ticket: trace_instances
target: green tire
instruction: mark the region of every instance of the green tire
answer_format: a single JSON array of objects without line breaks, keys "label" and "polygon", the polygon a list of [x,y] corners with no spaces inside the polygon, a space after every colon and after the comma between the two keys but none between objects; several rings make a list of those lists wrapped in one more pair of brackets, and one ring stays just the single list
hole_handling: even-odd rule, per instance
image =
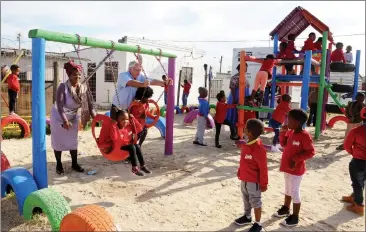
[{"label": "green tire", "polygon": [[160,115],[161,117],[165,117],[166,113],[166,108],[165,107],[161,107],[160,110]]},{"label": "green tire", "polygon": [[40,208],[47,217],[51,225],[52,231],[59,231],[60,224],[64,216],[71,212],[71,209],[66,200],[61,194],[49,188],[38,190],[29,194],[25,201],[23,208],[23,216],[25,220],[31,220],[33,216],[33,212],[35,208]]}]

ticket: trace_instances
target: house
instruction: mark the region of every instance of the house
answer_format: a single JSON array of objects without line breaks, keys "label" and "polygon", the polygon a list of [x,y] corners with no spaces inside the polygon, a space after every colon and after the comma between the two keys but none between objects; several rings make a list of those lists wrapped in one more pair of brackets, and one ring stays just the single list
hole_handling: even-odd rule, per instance
[{"label": "house", "polygon": [[[179,84],[179,74],[182,70],[180,79],[182,83],[186,79],[192,83],[191,92],[188,99],[188,104],[197,104],[198,92],[198,88],[204,85],[204,61],[205,51],[168,44],[163,44],[156,41],[125,36],[120,42],[130,45],[138,45],[147,49],[160,49],[166,52],[177,54],[175,72],[175,104],[177,101],[177,96]],[[97,105],[100,107],[109,109],[112,103],[112,99],[115,94],[115,85],[114,80],[116,81],[119,73],[127,71],[129,62],[137,60],[133,53],[115,51],[100,67],[88,81],[88,84]],[[107,50],[98,48],[86,48],[79,51],[80,58],[88,59],[81,62],[85,71],[85,76],[90,76],[99,63],[107,56]],[[161,58],[162,68],[155,56],[141,55],[142,59],[143,68],[147,76],[151,78],[160,80],[165,73],[164,68],[168,72],[168,58]],[[164,89],[153,85],[154,94],[152,99],[157,101]],[[162,96],[157,104],[164,106],[164,99]],[[66,56],[76,56],[75,52],[68,52]],[[180,95],[179,103],[182,103]]]}]

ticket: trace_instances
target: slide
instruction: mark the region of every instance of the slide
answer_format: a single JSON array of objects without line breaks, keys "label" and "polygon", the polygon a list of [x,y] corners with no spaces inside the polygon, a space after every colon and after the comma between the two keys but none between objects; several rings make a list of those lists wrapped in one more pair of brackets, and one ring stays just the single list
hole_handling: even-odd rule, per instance
[{"label": "slide", "polygon": [[341,104],[337,98],[337,95],[332,91],[331,86],[330,84],[326,84],[325,87],[329,94],[330,94],[334,101],[338,106],[338,107],[342,109],[346,107],[346,106]]},{"label": "slide", "polygon": [[[157,123],[155,125],[156,128],[160,131],[162,138],[165,138],[166,126],[166,119],[163,117],[159,117],[159,119]],[[149,124],[153,122],[153,119],[149,118],[147,118],[146,121],[147,124]]]}]

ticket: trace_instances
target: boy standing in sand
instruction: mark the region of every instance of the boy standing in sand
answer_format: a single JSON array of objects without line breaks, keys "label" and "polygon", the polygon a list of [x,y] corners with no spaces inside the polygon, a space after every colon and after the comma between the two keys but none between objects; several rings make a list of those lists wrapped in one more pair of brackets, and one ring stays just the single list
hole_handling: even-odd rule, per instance
[{"label": "boy standing in sand", "polygon": [[[305,161],[311,158],[315,155],[315,151],[312,139],[310,135],[303,127],[307,120],[307,115],[302,109],[292,109],[288,115],[288,127],[284,125],[281,129],[280,142],[284,149],[281,160],[280,171],[284,172],[285,182],[285,197],[283,206],[273,215],[277,217],[287,217],[281,224],[288,227],[293,227],[298,225],[301,202],[300,195],[300,186],[303,176],[306,171]],[[290,210],[291,200],[293,203],[293,214],[290,214]]]},{"label": "boy standing in sand", "polygon": [[349,196],[343,196],[342,199],[344,202],[351,203],[351,205],[346,207],[346,209],[359,215],[364,217],[364,204],[363,206],[364,199],[363,195],[364,187],[364,183],[366,179],[366,106],[361,111],[361,117],[363,120],[363,124],[358,127],[351,130],[346,137],[344,143],[344,147],[347,152],[353,156],[352,160],[349,164],[349,170],[353,189],[353,193]]},{"label": "boy standing in sand", "polygon": [[268,172],[266,151],[259,136],[264,133],[264,125],[259,119],[251,119],[247,121],[244,132],[248,139],[247,144],[242,144],[238,146],[241,147],[241,152],[240,165],[237,172],[238,179],[241,180],[241,191],[243,195],[244,207],[244,215],[234,221],[238,226],[248,225],[252,223],[251,214],[252,207],[253,209],[254,207],[255,221],[249,231],[250,232],[258,232],[262,230],[262,227],[260,223],[262,210],[261,194],[267,190],[268,180]]},{"label": "boy standing in sand", "polygon": [[199,112],[197,116],[197,130],[193,144],[199,145],[202,146],[207,146],[204,142],[204,135],[209,112],[209,104],[206,98],[207,98],[208,94],[208,90],[207,89],[203,87],[199,87],[198,92],[199,90],[199,95],[198,99],[199,103]]},{"label": "boy standing in sand", "polygon": [[18,76],[20,72],[20,68],[19,66],[14,64],[10,66],[11,73],[6,80],[8,84],[8,88],[9,106],[9,115],[14,115],[15,113],[15,107],[20,89],[20,85],[19,83]]}]

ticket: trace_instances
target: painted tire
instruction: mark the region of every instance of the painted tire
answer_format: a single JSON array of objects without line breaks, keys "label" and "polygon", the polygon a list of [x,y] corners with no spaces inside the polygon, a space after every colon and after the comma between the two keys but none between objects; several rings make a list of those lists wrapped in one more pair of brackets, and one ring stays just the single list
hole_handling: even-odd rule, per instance
[{"label": "painted tire", "polygon": [[[155,125],[158,121],[160,117],[160,111],[159,107],[155,101],[151,99],[150,100],[149,98],[148,103],[154,104],[156,108],[156,115],[152,122],[148,124],[147,122],[145,125],[146,128],[151,128],[149,127],[155,126]],[[142,107],[143,107],[143,104],[139,101],[133,101],[130,105],[128,111],[130,111],[133,106]]]},{"label": "painted tire", "polygon": [[10,164],[7,158],[3,152],[1,150],[1,172],[2,172],[10,168]]},{"label": "painted tire", "polygon": [[214,104],[210,104],[209,107],[209,109],[216,109],[216,105]]},{"label": "painted tire", "polygon": [[184,113],[189,113],[190,111],[190,109],[186,106],[184,106],[181,108],[181,112]]},{"label": "painted tire", "polygon": [[181,114],[182,112],[180,108],[178,107],[180,106],[175,106],[175,108],[174,109],[176,114]]},{"label": "painted tire", "polygon": [[82,207],[78,208],[65,216],[62,220],[60,226],[60,232],[73,231],[117,231],[117,228],[115,224],[112,216],[103,208],[99,206],[95,205],[89,205]]},{"label": "painted tire", "polygon": [[[189,124],[193,123],[193,121],[197,118],[198,112],[198,110],[194,110],[190,112],[185,116],[184,121],[185,124]],[[206,127],[210,129],[215,128],[215,125],[214,120],[210,114],[209,113],[207,122]]]},{"label": "painted tire", "polygon": [[10,123],[17,123],[20,127],[22,131],[22,138],[27,138],[30,134],[30,128],[28,124],[25,120],[20,117],[16,115],[11,115],[9,116],[8,116],[1,118],[1,125],[2,129]]},{"label": "painted tire", "polygon": [[192,111],[196,109],[198,109],[198,107],[196,106],[192,106],[188,109],[190,109],[190,111]]},{"label": "painted tire", "polygon": [[34,209],[40,208],[47,217],[51,225],[52,231],[59,231],[60,224],[64,216],[71,212],[71,209],[64,197],[59,193],[50,188],[45,188],[31,193],[26,199],[24,203],[23,211],[23,215],[25,220],[31,220],[33,216]]},{"label": "painted tire", "polygon": [[21,167],[12,168],[8,169],[1,173],[1,196],[4,197],[6,196],[9,186],[12,188],[15,194],[17,203],[18,203],[18,209],[21,216],[23,213],[23,206],[26,199],[31,193],[38,190],[38,188],[34,179],[30,172],[26,169]]},{"label": "painted tire", "polygon": [[[156,122],[155,126],[160,132],[162,138],[165,138],[166,128],[166,121],[164,117],[159,117],[159,119],[157,123]],[[154,120],[148,117],[146,119],[146,123],[150,124],[150,123]]]},{"label": "painted tire", "polygon": [[328,125],[329,128],[333,128],[335,123],[339,121],[344,121],[342,122],[348,123],[348,120],[346,116],[342,115],[338,116],[336,116],[330,119],[327,125]]},{"label": "painted tire", "polygon": [[165,117],[166,115],[166,110],[165,106],[164,106],[160,108],[160,115],[161,117]]},{"label": "painted tire", "polygon": [[353,72],[355,69],[355,65],[353,64],[337,63],[331,63],[329,67],[332,72]]},{"label": "painted tire", "polygon": [[353,91],[353,86],[347,85],[343,85],[334,83],[331,88],[333,92],[338,93],[352,93]]}]

